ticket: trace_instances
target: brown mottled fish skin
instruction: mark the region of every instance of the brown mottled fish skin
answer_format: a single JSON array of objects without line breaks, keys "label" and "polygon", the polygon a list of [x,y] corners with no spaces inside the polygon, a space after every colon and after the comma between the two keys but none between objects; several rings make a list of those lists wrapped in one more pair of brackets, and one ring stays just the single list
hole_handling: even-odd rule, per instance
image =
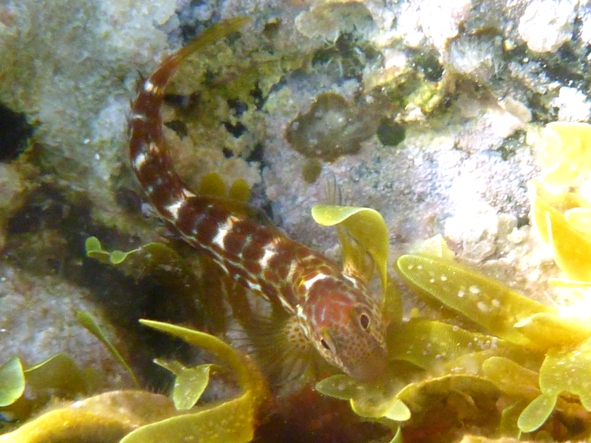
[{"label": "brown mottled fish skin", "polygon": [[327,361],[359,381],[371,381],[380,377],[386,370],[387,360],[384,336],[386,326],[379,303],[374,299],[364,283],[355,277],[344,274],[339,266],[321,254],[288,238],[275,228],[261,224],[246,215],[247,211],[234,210],[220,198],[196,194],[187,188],[173,168],[162,132],[162,119],[160,110],[168,83],[182,61],[195,50],[236,30],[244,23],[244,19],[234,19],[209,29],[194,41],[166,58],[152,75],[144,82],[132,107],[129,150],[130,162],[139,182],[159,216],[173,227],[188,244],[209,257],[237,282],[268,299],[279,300],[288,313],[295,317],[305,336]]}]

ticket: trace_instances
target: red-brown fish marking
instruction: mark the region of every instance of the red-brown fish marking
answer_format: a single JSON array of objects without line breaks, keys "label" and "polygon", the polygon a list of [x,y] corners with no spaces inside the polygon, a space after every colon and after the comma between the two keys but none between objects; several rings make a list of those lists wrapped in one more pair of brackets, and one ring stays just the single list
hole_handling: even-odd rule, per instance
[{"label": "red-brown fish marking", "polygon": [[385,325],[380,308],[362,281],[344,274],[336,264],[321,254],[290,239],[274,228],[262,225],[245,215],[247,211],[234,210],[223,199],[197,195],[187,188],[175,171],[168,155],[162,129],[161,107],[168,82],[184,58],[197,49],[237,29],[244,23],[245,19],[235,19],[206,31],[192,43],[166,58],[157,69],[144,83],[132,107],[129,153],[132,167],[140,183],[158,214],[181,234],[185,241],[210,258],[238,282],[272,300],[279,300],[288,313],[295,316],[306,337],[327,361],[358,380],[373,380],[385,371],[387,361],[384,341]]}]

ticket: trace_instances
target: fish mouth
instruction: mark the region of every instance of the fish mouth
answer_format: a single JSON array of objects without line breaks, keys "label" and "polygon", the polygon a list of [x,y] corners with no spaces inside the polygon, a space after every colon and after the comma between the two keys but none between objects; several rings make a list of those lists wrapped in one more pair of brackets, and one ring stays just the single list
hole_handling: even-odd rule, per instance
[{"label": "fish mouth", "polygon": [[378,348],[376,351],[369,354],[356,364],[348,368],[347,373],[354,379],[360,382],[374,382],[382,378],[387,373],[388,362],[387,355],[384,349]]}]

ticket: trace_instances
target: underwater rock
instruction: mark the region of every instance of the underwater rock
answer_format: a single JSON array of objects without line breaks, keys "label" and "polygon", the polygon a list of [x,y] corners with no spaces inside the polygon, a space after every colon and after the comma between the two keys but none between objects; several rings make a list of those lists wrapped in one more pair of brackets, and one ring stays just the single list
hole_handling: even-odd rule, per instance
[{"label": "underwater rock", "polygon": [[14,164],[0,164],[0,251],[4,248],[7,233],[5,232],[9,221],[9,216],[19,209],[26,200],[28,195],[27,182],[21,174],[22,169]]},{"label": "underwater rock", "polygon": [[[76,319],[76,312],[81,311],[91,312],[108,332],[110,337],[116,337],[114,330],[109,326],[102,314],[92,302],[90,293],[86,290],[64,282],[58,277],[36,277],[4,264],[0,269],[0,323],[1,327],[0,354],[5,359],[15,356],[20,358],[29,365],[36,364],[58,353],[63,353],[69,356],[82,368],[90,367],[99,374],[100,385],[103,389],[108,388],[131,386],[131,381],[123,368],[113,359],[106,347],[81,326]],[[125,346],[117,340],[117,346],[124,351]]]},{"label": "underwater rock", "polygon": [[532,51],[541,52],[554,52],[563,44],[572,38],[574,23],[577,13],[576,9],[579,2],[575,0],[555,0],[551,1],[537,0],[532,0],[527,6],[521,19],[519,20],[518,29],[519,36],[524,40]]},{"label": "underwater rock", "polygon": [[293,148],[307,157],[318,158],[328,161],[333,161],[342,155],[355,154],[361,149],[361,143],[376,133],[378,122],[370,115],[366,115],[356,106],[347,101],[343,96],[330,92],[319,94],[307,113],[298,115],[289,126],[286,132],[286,138]]},{"label": "underwater rock", "polygon": [[367,35],[369,32],[374,31],[375,26],[368,8],[361,2],[351,1],[353,2],[331,3],[319,4],[314,6],[308,11],[301,12],[296,18],[295,23],[297,30],[308,38],[314,38],[321,37],[329,41],[336,41],[338,37],[344,33],[356,31]]},{"label": "underwater rock", "polygon": [[591,116],[591,103],[589,100],[588,96],[578,89],[573,87],[564,86],[559,88],[558,92],[558,96],[551,101],[552,106],[558,108],[558,119],[561,121],[579,121],[583,122],[588,120]]},{"label": "underwater rock", "polygon": [[449,44],[447,53],[445,55],[447,61],[454,70],[478,82],[485,84],[494,75],[499,71],[499,65],[502,59],[502,40],[501,36],[492,34],[478,33],[480,34],[467,35],[463,34],[451,40]]}]

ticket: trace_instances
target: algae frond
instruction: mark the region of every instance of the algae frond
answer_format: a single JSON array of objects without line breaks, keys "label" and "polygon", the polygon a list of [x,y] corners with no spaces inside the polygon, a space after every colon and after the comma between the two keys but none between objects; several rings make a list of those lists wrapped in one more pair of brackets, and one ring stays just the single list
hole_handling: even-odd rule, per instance
[{"label": "algae frond", "polygon": [[[316,388],[324,394],[350,401],[352,409],[359,415],[377,420],[395,429],[401,423],[404,435],[416,428],[430,428],[434,416],[445,422],[463,417],[463,421],[501,435],[516,437],[526,432],[553,433],[558,422],[563,424],[566,435],[581,437],[591,435],[591,405],[588,393],[591,386],[591,374],[588,370],[591,353],[591,328],[581,319],[563,317],[558,310],[519,294],[502,284],[455,262],[452,253],[439,236],[426,242],[412,254],[403,255],[397,260],[396,271],[411,288],[433,304],[446,307],[449,313],[443,322],[418,317],[390,327],[388,338],[390,377],[378,386],[366,386],[355,383],[343,375],[333,376],[319,383]],[[387,254],[375,254],[376,246],[368,236],[340,236],[345,263],[351,263],[368,276],[372,273],[359,257],[365,257],[370,249],[378,269],[385,269]],[[377,212],[364,224],[353,219],[349,221],[348,232],[380,233],[384,225]],[[332,218],[337,226],[343,219],[336,216],[339,212],[354,213],[356,208],[317,208],[333,213]],[[465,328],[459,327],[455,319],[463,316]],[[447,428],[437,432],[452,432],[453,427],[449,422]],[[497,403],[506,405],[502,411],[497,408]]]},{"label": "algae frond", "polygon": [[[193,368],[185,368],[175,362],[169,363],[157,362],[177,374],[177,380],[172,400],[165,396],[144,391],[115,391],[95,396],[73,403],[64,403],[26,423],[14,431],[0,436],[0,442],[35,443],[49,441],[89,441],[133,443],[140,442],[180,442],[197,435],[200,442],[248,442],[253,438],[256,414],[268,395],[266,384],[257,367],[245,356],[211,335],[165,323],[141,320],[142,324],[177,337],[190,343],[209,350],[215,354],[234,372],[240,392],[236,397],[213,404],[194,406],[207,386],[212,365],[204,365]],[[12,360],[0,370],[6,377],[6,387],[2,386],[3,400],[14,402],[24,389],[23,376],[31,379],[31,385],[41,384],[55,389],[69,387],[72,383],[72,362],[63,356],[59,355],[46,362],[23,372],[17,359]],[[227,370],[220,366],[216,370]]]}]

